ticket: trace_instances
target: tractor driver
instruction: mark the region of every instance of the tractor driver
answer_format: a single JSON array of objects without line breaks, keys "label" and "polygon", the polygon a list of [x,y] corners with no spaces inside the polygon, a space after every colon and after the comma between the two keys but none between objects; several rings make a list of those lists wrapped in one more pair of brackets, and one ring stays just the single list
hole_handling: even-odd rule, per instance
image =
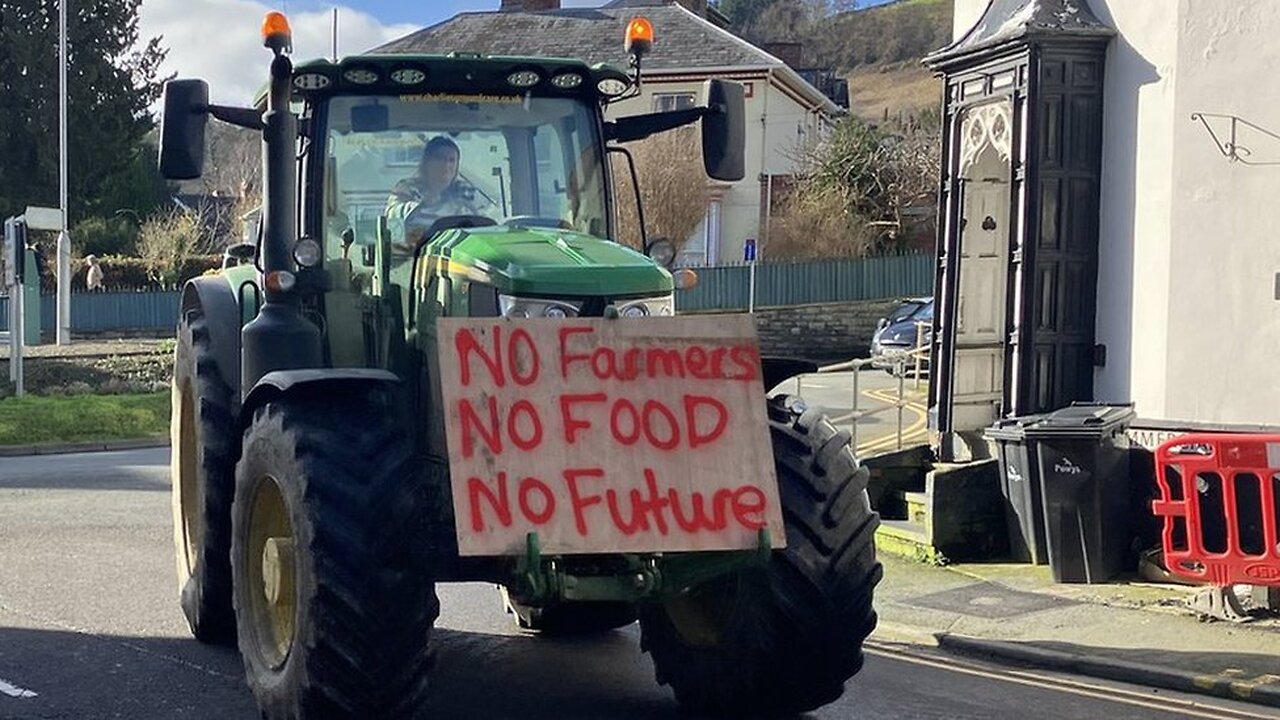
[{"label": "tractor driver", "polygon": [[431,225],[440,218],[452,216],[491,216],[492,204],[477,196],[476,188],[459,177],[460,149],[451,138],[441,135],[430,139],[424,147],[416,176],[399,181],[390,193],[385,211],[393,236],[403,240],[402,250],[410,251],[420,242]]}]

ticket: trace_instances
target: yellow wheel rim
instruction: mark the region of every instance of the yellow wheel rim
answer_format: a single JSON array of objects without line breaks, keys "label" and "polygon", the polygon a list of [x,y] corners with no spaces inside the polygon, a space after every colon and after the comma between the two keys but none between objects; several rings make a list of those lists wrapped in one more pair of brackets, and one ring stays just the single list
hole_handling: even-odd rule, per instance
[{"label": "yellow wheel rim", "polygon": [[664,602],[664,609],[674,628],[685,643],[694,647],[715,647],[722,642],[726,612],[730,609],[727,601],[737,584],[726,578],[703,584]]},{"label": "yellow wheel rim", "polygon": [[259,481],[253,494],[249,511],[246,582],[248,586],[246,595],[249,606],[250,634],[263,658],[274,668],[282,666],[287,659],[295,637],[297,608],[296,567],[294,560],[294,537],[286,506],[277,481],[269,476],[264,476]]},{"label": "yellow wheel rim", "polygon": [[[200,450],[200,438],[195,415],[195,402],[191,383],[187,382],[176,388],[177,400],[176,415],[173,432],[176,436],[173,443],[173,456],[172,463],[177,489],[182,538],[182,551],[185,556],[185,576],[190,576],[198,562],[205,530],[201,508],[201,489],[199,476]],[[180,577],[180,581],[185,581],[186,577]]]}]

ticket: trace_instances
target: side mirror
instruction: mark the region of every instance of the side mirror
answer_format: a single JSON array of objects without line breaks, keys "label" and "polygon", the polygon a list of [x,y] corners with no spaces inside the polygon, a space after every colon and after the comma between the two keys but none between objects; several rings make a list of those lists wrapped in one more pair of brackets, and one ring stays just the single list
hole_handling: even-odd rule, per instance
[{"label": "side mirror", "polygon": [[169,80],[164,86],[159,150],[161,175],[168,180],[183,180],[199,178],[203,171],[206,126],[208,117],[208,85],[202,80]]},{"label": "side mirror", "polygon": [[709,80],[706,87],[708,113],[702,118],[702,142],[704,166],[709,177],[723,181],[737,181],[743,179],[745,173],[744,164],[745,127],[744,89],[741,84],[719,80]]}]

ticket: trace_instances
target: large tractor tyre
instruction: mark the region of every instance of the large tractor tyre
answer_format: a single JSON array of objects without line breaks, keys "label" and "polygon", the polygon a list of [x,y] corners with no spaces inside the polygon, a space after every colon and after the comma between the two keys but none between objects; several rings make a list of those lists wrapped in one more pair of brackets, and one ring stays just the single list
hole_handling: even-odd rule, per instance
[{"label": "large tractor tyre", "polygon": [[257,410],[244,438],[242,458],[237,466],[231,554],[239,645],[249,684],[264,718],[403,718],[420,716],[426,697],[429,634],[440,609],[428,565],[426,489],[415,475],[411,441],[393,409],[389,392],[363,387],[339,394],[274,400]]},{"label": "large tractor tyre", "polygon": [[203,643],[233,644],[236,638],[231,597],[230,517],[234,484],[234,468],[238,449],[232,389],[220,373],[211,350],[208,325],[201,309],[187,309],[178,325],[172,391],[171,454],[172,502],[175,554],[181,606],[192,634]]},{"label": "large tractor tyre", "polygon": [[787,540],[786,550],[775,551],[769,563],[718,578],[666,602],[641,607],[642,648],[652,656],[658,683],[670,685],[682,707],[698,713],[731,717],[792,715],[835,701],[863,662],[862,643],[877,624],[871,595],[883,572],[876,559],[873,538],[880,519],[870,507],[866,491],[868,471],[860,466],[850,449],[848,432],[838,432],[819,411],[805,411],[799,401],[783,396],[769,400],[769,417]]},{"label": "large tractor tyre", "polygon": [[533,631],[544,637],[563,636],[580,636],[600,634],[632,624],[639,618],[637,608],[633,603],[613,602],[564,602],[545,607],[535,607],[523,604],[511,597],[504,587],[501,592],[505,610],[511,614],[520,628]]}]

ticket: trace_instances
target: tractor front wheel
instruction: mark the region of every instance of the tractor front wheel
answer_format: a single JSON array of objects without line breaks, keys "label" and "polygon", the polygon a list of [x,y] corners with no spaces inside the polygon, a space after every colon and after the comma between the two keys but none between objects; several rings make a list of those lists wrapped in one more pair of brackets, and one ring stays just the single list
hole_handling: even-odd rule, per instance
[{"label": "tractor front wheel", "polygon": [[871,593],[883,574],[872,544],[879,517],[870,507],[866,491],[868,471],[859,466],[849,446],[849,433],[838,432],[820,412],[804,410],[800,402],[781,395],[769,401],[769,417],[787,540],[786,550],[776,550],[768,564],[723,576],[660,604],[646,605],[641,608],[642,648],[652,656],[658,681],[671,687],[682,707],[698,713],[731,717],[788,715],[808,711],[836,700],[842,694],[844,683],[862,667],[862,643],[876,625]]},{"label": "tractor front wheel", "polygon": [[425,492],[415,477],[409,436],[398,423],[388,392],[360,387],[340,394],[275,400],[258,409],[245,436],[243,457],[237,466],[231,556],[239,644],[249,685],[265,718],[416,718],[425,702],[429,635],[439,607],[427,566]]},{"label": "tractor front wheel", "polygon": [[231,600],[230,523],[236,453],[235,414],[232,389],[220,372],[212,352],[207,320],[199,307],[185,310],[177,331],[172,389],[171,458],[172,505],[175,553],[181,607],[193,635],[202,642],[232,644],[236,638]]}]

